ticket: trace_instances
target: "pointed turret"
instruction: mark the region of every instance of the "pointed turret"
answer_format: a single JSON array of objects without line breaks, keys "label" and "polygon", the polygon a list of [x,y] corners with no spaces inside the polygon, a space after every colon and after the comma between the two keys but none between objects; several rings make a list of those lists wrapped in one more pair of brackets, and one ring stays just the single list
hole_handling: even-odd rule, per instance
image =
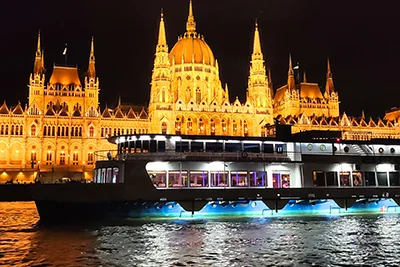
[{"label": "pointed turret", "polygon": [[196,32],[196,23],[194,19],[192,3],[192,0],[190,0],[189,7],[189,11],[188,18],[187,22],[186,27],[187,32]]},{"label": "pointed turret", "polygon": [[96,77],[95,64],[94,44],[94,37],[92,37],[91,43],[91,47],[89,60],[88,75],[89,78],[94,78]]},{"label": "pointed turret", "polygon": [[226,101],[230,102],[228,101],[230,101],[229,98],[229,92],[227,82],[225,85],[225,97]]},{"label": "pointed turret", "polygon": [[163,10],[161,9],[160,19],[159,26],[158,37],[155,55],[154,64],[151,83],[150,102],[150,107],[153,108],[151,105],[157,103],[165,103],[173,100],[169,98],[170,94],[169,92],[170,88],[170,65],[168,49],[165,26]]},{"label": "pointed turret", "polygon": [[168,48],[166,38],[165,26],[164,19],[163,10],[161,10],[161,12],[159,28],[158,40],[156,49],[156,53],[159,52],[168,52]]},{"label": "pointed turret", "polygon": [[290,54],[289,57],[289,63],[288,78],[287,85],[289,90],[295,90],[296,86],[295,85],[295,81],[294,72],[292,64],[292,59]]},{"label": "pointed turret", "polygon": [[334,90],[333,78],[331,70],[330,61],[328,57],[327,64],[327,69],[326,82],[325,93],[329,95],[336,90]]},{"label": "pointed turret", "polygon": [[253,45],[253,59],[254,57],[254,56],[261,55],[262,58],[261,44],[260,41],[260,37],[258,28],[258,24],[256,21],[255,26],[254,40]]},{"label": "pointed turret", "polygon": [[306,72],[304,69],[303,76],[303,83],[307,83]]},{"label": "pointed turret", "polygon": [[42,56],[41,44],[41,40],[40,31],[38,33],[37,45],[37,49],[35,55],[35,60],[33,73],[36,74],[43,74],[44,68]]}]

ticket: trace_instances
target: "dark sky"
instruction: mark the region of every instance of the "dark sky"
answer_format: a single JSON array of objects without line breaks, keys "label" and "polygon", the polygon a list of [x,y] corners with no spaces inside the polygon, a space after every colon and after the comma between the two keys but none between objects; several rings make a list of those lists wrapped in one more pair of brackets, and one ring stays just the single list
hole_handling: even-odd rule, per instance
[{"label": "dark sky", "polygon": [[[204,35],[219,62],[222,83],[228,83],[232,102],[237,94],[243,102],[245,97],[255,18],[258,17],[264,55],[271,69],[275,89],[285,83],[288,65],[288,53],[292,54],[293,60],[300,63],[301,70],[306,69],[308,81],[318,82],[321,86],[325,86],[326,58],[330,56],[335,85],[340,97],[342,111],[358,117],[364,109],[367,116],[383,116],[385,111],[394,106],[400,106],[399,70],[400,48],[400,25],[396,1],[342,1],[302,0],[194,0],[194,9],[198,32]],[[189,0],[108,0],[32,1],[2,0],[0,11],[1,95],[11,105],[19,101],[26,103],[28,92],[27,86],[29,74],[32,70],[38,28],[42,33],[42,44],[45,50],[45,63],[49,75],[54,62],[62,63],[63,44],[68,43],[68,63],[78,65],[81,72],[86,72],[91,35],[95,35],[97,70],[101,86],[101,103],[116,104],[119,95],[124,103],[147,104],[149,97],[149,85],[157,36],[160,8],[164,8],[169,48],[173,47],[179,35],[184,32]]]}]

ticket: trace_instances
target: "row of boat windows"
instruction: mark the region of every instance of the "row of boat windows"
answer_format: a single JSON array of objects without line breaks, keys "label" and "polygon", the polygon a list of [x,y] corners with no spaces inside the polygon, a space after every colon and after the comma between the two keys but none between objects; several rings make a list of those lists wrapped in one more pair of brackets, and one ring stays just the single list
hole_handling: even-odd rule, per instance
[{"label": "row of boat windows", "polygon": [[[287,149],[286,144],[269,144],[247,143],[223,143],[190,141],[177,141],[175,144],[175,152],[240,152],[244,151],[254,153],[284,153]],[[134,153],[155,152],[165,152],[165,148],[166,144],[165,141],[149,140],[138,140],[136,141],[128,142],[119,144],[119,150],[129,153],[136,152]]]},{"label": "row of boat windows", "polygon": [[[243,171],[239,170],[235,171],[201,171],[192,170],[188,171],[184,170],[172,170],[170,171],[148,171],[149,176],[154,186],[158,188],[175,188],[190,187],[194,188],[203,187],[268,187],[267,176],[267,171]],[[290,174],[286,173],[274,172],[272,175],[272,183],[271,187],[276,188],[290,188]]]},{"label": "row of boat windows", "polygon": [[315,187],[336,186],[334,187],[341,186],[339,187],[354,186],[400,186],[400,172],[384,172],[362,171],[351,171],[353,172],[345,171],[340,172],[322,171],[313,171],[313,184]]},{"label": "row of boat windows", "polygon": [[120,178],[119,172],[119,168],[117,167],[110,167],[106,168],[102,168],[96,169],[94,171],[94,182],[97,183],[120,183],[122,182]]}]

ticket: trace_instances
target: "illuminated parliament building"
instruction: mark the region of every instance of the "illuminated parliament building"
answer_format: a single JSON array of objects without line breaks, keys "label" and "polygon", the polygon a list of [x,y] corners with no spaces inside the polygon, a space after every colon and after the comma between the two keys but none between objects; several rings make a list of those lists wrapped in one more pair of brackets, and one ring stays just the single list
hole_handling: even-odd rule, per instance
[{"label": "illuminated parliament building", "polygon": [[266,67],[257,23],[255,27],[253,49],[250,62],[246,99],[230,98],[228,86],[223,86],[219,74],[219,64],[210,47],[197,29],[192,6],[190,1],[186,30],[170,50],[168,46],[163,15],[161,15],[150,88],[149,107],[121,105],[120,101],[116,107],[99,108],[100,81],[96,74],[95,61],[94,40],[92,40],[86,76],[81,80],[77,67],[54,66],[51,75],[45,73],[44,53],[41,49],[40,35],[39,33],[33,71],[29,77],[29,103],[9,106],[4,102],[0,108],[0,183],[11,180],[21,183],[38,179],[47,182],[59,180],[62,176],[77,179],[91,179],[95,158],[95,152],[100,150],[105,151],[116,149],[106,139],[113,135],[153,133],[189,135],[258,136],[270,136],[274,134],[269,126],[276,123],[292,125],[292,133],[308,130],[328,130],[341,131],[344,139],[367,140],[374,138],[400,138],[400,128],[397,122],[400,112],[396,110],[387,114],[384,120],[367,119],[363,116],[353,118],[339,111],[339,94],[335,88],[329,60],[327,66],[325,91],[321,91],[318,84],[307,81],[305,75],[301,81],[296,80],[291,59],[289,55],[287,83],[274,91],[270,73]]}]

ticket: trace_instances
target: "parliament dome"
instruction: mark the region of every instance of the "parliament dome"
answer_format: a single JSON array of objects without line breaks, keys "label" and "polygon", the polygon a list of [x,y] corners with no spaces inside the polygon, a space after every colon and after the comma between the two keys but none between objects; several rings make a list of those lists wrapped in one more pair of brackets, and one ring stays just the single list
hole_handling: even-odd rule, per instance
[{"label": "parliament dome", "polygon": [[194,32],[186,32],[183,37],[181,37],[172,49],[170,53],[169,58],[171,64],[196,63],[210,65],[215,66],[215,59],[212,50],[200,35]]}]

